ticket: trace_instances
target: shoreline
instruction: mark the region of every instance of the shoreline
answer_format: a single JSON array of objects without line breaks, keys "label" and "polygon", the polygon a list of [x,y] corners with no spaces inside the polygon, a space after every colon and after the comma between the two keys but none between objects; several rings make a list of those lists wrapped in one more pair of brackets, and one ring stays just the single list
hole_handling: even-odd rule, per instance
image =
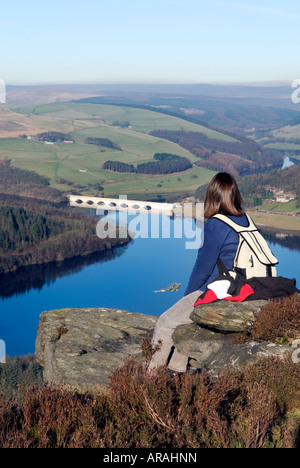
[{"label": "shoreline", "polygon": [[275,230],[289,234],[300,236],[300,216],[296,216],[283,214],[279,213],[271,213],[259,212],[250,210],[246,210],[252,218],[255,223],[259,227],[267,229]]},{"label": "shoreline", "polygon": [[[245,211],[249,214],[257,226],[266,229],[275,230],[289,234],[300,236],[300,215],[293,213],[271,213],[260,210],[246,209]],[[191,217],[196,220],[196,214],[195,203],[192,207]],[[174,212],[176,215],[180,215],[180,210],[177,209],[177,213],[174,209]]]}]

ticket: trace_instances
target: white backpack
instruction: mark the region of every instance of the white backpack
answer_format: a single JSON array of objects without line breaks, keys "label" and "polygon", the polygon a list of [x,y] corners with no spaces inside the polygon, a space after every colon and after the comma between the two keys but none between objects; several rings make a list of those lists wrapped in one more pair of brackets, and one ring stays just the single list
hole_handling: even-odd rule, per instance
[{"label": "white backpack", "polygon": [[221,214],[214,215],[214,217],[229,225],[239,236],[239,243],[234,262],[233,270],[228,273],[235,278],[240,271],[247,279],[254,277],[267,277],[269,276],[276,277],[277,273],[275,265],[277,265],[278,261],[271,251],[267,243],[250,217],[246,215],[249,225],[248,227],[244,227],[237,224],[228,217]]}]

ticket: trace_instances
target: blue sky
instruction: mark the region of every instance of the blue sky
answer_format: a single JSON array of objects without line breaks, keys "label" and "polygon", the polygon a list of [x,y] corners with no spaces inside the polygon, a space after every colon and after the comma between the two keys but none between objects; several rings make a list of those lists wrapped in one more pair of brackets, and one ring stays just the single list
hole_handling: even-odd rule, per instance
[{"label": "blue sky", "polygon": [[240,0],[84,0],[43,0],[11,0],[0,3],[0,78],[11,84],[94,83],[237,83],[291,81],[300,77],[299,44],[300,18],[300,2],[296,0]]}]

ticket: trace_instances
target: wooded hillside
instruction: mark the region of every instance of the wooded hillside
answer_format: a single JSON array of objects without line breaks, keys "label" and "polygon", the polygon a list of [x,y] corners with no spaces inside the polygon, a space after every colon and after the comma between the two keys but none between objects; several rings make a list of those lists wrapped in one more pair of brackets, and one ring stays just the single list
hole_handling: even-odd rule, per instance
[{"label": "wooded hillside", "polygon": [[[294,192],[296,195],[298,207],[300,203],[300,165],[294,165],[287,169],[283,170],[275,170],[269,173],[258,174],[241,177],[237,179],[240,190],[244,199],[249,206],[253,205],[253,199],[257,197],[262,198],[272,198],[272,194],[269,189],[274,188],[282,190],[286,192]],[[200,200],[204,201],[208,183],[205,186],[201,186],[196,192],[196,197]]]},{"label": "wooded hillside", "polygon": [[262,147],[256,142],[241,136],[240,141],[229,141],[209,138],[204,134],[197,132],[174,131],[168,130],[157,130],[150,132],[150,135],[160,138],[166,139],[175,143],[188,150],[194,155],[200,158],[197,165],[213,170],[230,172],[235,176],[243,174],[259,172],[264,170],[278,167],[282,165],[282,156],[279,152]]},{"label": "wooded hillside", "polygon": [[[78,256],[83,256],[96,252],[104,251],[129,240],[109,239],[103,240],[98,238],[96,234],[96,227],[97,219],[77,212],[68,208],[62,195],[57,191],[48,186],[48,180],[34,173],[14,168],[7,163],[0,166],[0,274],[16,270],[23,266],[59,261]],[[20,195],[12,195],[13,192]],[[53,203],[53,199],[58,201]]]},{"label": "wooded hillside", "polygon": [[283,190],[286,192],[293,192],[296,194],[298,205],[300,201],[300,165],[294,165],[289,168],[284,170],[272,171],[271,173],[261,174],[241,178],[239,181],[239,185],[244,197],[249,197],[258,196],[267,198],[266,190],[270,187],[272,187]]},{"label": "wooded hillside", "polygon": [[66,203],[66,198],[60,191],[50,187],[49,179],[40,175],[33,171],[29,171],[13,167],[9,160],[4,160],[0,166],[0,194],[7,194],[20,195],[31,198],[51,201],[57,203]]}]

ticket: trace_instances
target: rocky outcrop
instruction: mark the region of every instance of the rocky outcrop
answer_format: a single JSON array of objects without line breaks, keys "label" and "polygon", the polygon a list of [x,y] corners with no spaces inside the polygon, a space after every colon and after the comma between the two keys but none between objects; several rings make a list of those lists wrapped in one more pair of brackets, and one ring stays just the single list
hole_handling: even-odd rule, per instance
[{"label": "rocky outcrop", "polygon": [[36,358],[43,368],[44,380],[48,382],[59,383],[63,382],[74,388],[86,390],[105,387],[112,372],[120,366],[128,356],[137,356],[141,351],[140,343],[142,338],[147,336],[149,331],[154,329],[157,317],[144,315],[113,309],[89,308],[91,309],[69,309],[48,311],[41,314],[37,333],[36,346]]},{"label": "rocky outcrop", "polygon": [[240,303],[221,301],[195,307],[191,317],[192,320],[202,327],[204,327],[224,333],[242,332],[253,324],[255,320],[255,316],[260,313],[261,308],[268,302],[263,300],[258,301],[251,301]]},{"label": "rocky outcrop", "polygon": [[[141,340],[153,330],[159,317],[127,312],[116,309],[91,308],[87,309],[68,309],[43,312],[40,317],[36,342],[36,358],[44,369],[44,381],[58,383],[64,382],[73,388],[87,390],[106,387],[112,372],[123,364],[126,358],[130,356],[140,357],[141,353]],[[192,366],[210,371],[213,376],[228,366],[234,369],[240,369],[243,365],[255,362],[261,358],[273,356],[278,357],[294,350],[288,345],[250,341],[234,344],[233,338],[252,325],[266,301],[252,301],[240,303],[222,301],[197,307],[191,316],[193,323],[178,327],[173,334],[173,339],[178,351],[190,357]]]},{"label": "rocky outcrop", "polygon": [[212,375],[216,375],[224,368],[229,367],[236,370],[242,368],[245,364],[257,362],[260,359],[266,357],[279,357],[291,351],[291,347],[286,345],[272,343],[248,341],[244,343],[240,343],[234,344],[237,333],[246,331],[254,322],[261,309],[268,301],[248,301],[242,303],[238,303],[223,301],[197,306],[191,316],[194,324],[181,326],[176,329],[173,335],[174,342],[178,351],[186,355],[190,356],[192,366],[196,368],[207,369]]}]

